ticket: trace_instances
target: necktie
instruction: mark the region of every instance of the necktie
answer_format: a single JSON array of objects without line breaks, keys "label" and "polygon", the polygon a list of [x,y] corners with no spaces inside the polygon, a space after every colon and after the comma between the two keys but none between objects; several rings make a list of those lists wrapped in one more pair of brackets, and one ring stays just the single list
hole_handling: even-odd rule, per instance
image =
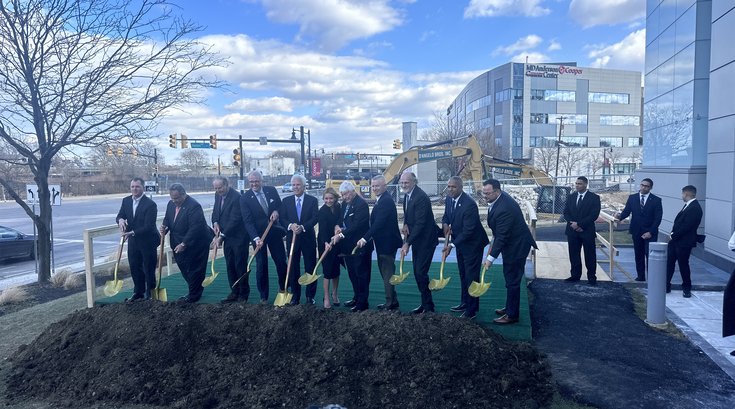
[{"label": "necktie", "polygon": [[268,214],[268,206],[265,199],[264,195],[262,191],[261,191],[256,194],[256,195],[261,206],[266,214],[267,216]]},{"label": "necktie", "polygon": [[301,198],[298,198],[296,202],[296,205],[297,217],[300,222],[301,216],[301,212],[302,208],[301,203]]},{"label": "necktie", "polygon": [[347,228],[346,227],[346,221],[347,215],[349,211],[349,207],[350,207],[349,203],[346,203],[345,208],[345,210],[343,216],[343,227]]},{"label": "necktie", "polygon": [[176,207],[175,212],[174,221],[175,221],[179,213],[180,209],[180,207]]},{"label": "necktie", "polygon": [[133,199],[133,203],[132,210],[133,217],[135,217],[136,212],[138,204],[139,204],[139,200]]},{"label": "necktie", "polygon": [[220,214],[221,214],[223,210],[225,197],[223,196],[221,197],[220,208]]},{"label": "necktie", "polygon": [[682,208],[680,212],[680,213],[684,211],[686,209],[687,205],[686,203]]},{"label": "necktie", "polygon": [[584,195],[580,194],[579,193],[577,201],[576,205],[578,209],[579,208],[583,198],[583,196]]},{"label": "necktie", "polygon": [[645,204],[645,196],[641,195],[640,205],[642,209],[643,208]]}]

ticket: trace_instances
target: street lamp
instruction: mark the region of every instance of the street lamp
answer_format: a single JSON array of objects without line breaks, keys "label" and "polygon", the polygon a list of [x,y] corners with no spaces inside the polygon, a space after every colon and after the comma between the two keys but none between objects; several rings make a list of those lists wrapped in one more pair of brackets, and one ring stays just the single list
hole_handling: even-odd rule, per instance
[{"label": "street lamp", "polygon": [[564,127],[563,122],[566,117],[562,116],[561,116],[556,119],[560,121],[557,143],[557,153],[556,157],[555,178],[555,183],[559,182],[558,181],[559,157],[560,159],[560,149],[562,144],[561,139],[563,128]]}]

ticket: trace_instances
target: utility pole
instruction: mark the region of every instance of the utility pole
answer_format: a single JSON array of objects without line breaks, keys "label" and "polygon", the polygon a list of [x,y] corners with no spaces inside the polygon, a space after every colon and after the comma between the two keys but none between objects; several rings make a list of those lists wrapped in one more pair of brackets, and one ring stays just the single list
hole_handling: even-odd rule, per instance
[{"label": "utility pole", "polygon": [[560,153],[561,143],[561,139],[563,128],[564,127],[563,122],[566,117],[562,116],[558,117],[560,118],[556,118],[560,121],[560,123],[557,142],[557,153],[556,157],[555,176],[555,183],[558,183],[558,175],[559,163]]}]

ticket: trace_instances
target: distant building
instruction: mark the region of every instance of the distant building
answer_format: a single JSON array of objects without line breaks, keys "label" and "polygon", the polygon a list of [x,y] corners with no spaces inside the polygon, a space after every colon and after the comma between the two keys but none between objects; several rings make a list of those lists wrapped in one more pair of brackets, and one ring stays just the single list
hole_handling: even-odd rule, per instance
[{"label": "distant building", "polygon": [[556,64],[538,63],[507,63],[484,73],[469,82],[447,109],[447,117],[450,127],[477,134],[485,153],[502,159],[530,163],[538,162],[538,149],[556,148],[562,120],[561,146],[579,149],[580,153],[573,172],[559,172],[560,177],[565,173],[603,174],[602,169],[607,173],[632,173],[638,165],[642,142],[641,133],[642,93],[640,72],[581,67],[573,63]]},{"label": "distant building", "polygon": [[249,161],[250,169],[247,171],[258,170],[265,176],[293,175],[295,172],[295,162],[294,158],[282,157],[284,158],[250,158]]}]

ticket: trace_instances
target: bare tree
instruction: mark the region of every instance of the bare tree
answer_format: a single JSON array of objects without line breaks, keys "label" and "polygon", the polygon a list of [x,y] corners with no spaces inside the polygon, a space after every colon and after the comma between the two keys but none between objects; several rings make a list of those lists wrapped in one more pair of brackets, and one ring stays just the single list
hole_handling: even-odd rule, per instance
[{"label": "bare tree", "polygon": [[202,151],[194,149],[188,149],[183,151],[182,151],[179,157],[179,162],[183,170],[188,173],[195,175],[201,175],[203,171],[209,164],[209,157]]},{"label": "bare tree", "polygon": [[603,169],[604,163],[603,151],[599,149],[592,148],[588,153],[588,160],[589,166],[593,176],[594,176]]},{"label": "bare tree", "polygon": [[299,151],[293,150],[280,149],[272,152],[270,155],[271,158],[293,158],[294,160],[295,167],[298,169],[301,164],[301,155]]},{"label": "bare tree", "polygon": [[550,147],[539,147],[535,148],[532,148],[532,154],[533,162],[535,167],[550,175],[555,170],[557,155],[557,149]]},{"label": "bare tree", "polygon": [[50,237],[51,211],[48,177],[54,156],[61,151],[81,147],[93,147],[112,141],[125,143],[149,135],[166,111],[200,99],[198,90],[221,84],[203,76],[205,70],[221,63],[207,48],[191,39],[199,27],[172,14],[172,6],[165,0],[142,0],[135,2],[120,0],[7,0],[0,3],[0,138],[9,144],[17,154],[26,159],[39,190],[40,215],[35,215],[6,178],[0,178],[0,183],[33,220],[38,230],[39,282],[49,281],[50,275]]},{"label": "bare tree", "polygon": [[571,147],[565,147],[561,149],[559,161],[560,165],[560,170],[563,170],[566,176],[571,176],[574,170],[578,170],[577,171],[581,170],[578,166],[587,158],[587,154],[583,148]]}]

